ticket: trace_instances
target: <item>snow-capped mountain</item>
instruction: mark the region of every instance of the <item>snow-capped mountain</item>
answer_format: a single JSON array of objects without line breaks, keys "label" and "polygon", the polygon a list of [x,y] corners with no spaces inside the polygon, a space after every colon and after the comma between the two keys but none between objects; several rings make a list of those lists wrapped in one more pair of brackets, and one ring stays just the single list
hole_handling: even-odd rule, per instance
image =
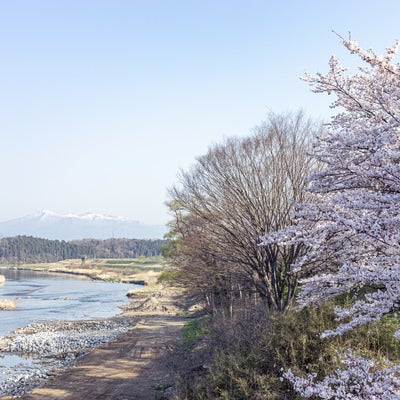
[{"label": "snow-capped mountain", "polygon": [[144,224],[138,221],[121,217],[115,217],[91,213],[87,213],[79,215],[73,214],[67,214],[63,215],[47,210],[36,214],[27,216],[6,221],[0,222],[0,237],[10,237],[20,235],[25,235],[49,239],[70,240],[89,238],[102,239],[112,238],[161,239],[166,232],[166,227],[162,225],[152,225]]}]

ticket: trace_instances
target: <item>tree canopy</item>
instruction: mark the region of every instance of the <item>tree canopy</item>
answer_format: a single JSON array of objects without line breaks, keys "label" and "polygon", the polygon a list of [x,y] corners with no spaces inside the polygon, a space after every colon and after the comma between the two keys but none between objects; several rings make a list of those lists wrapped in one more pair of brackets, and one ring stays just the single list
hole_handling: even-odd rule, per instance
[{"label": "tree canopy", "polygon": [[17,237],[5,238],[0,239],[0,262],[6,263],[35,262],[50,262],[68,259],[85,257],[98,258],[135,258],[139,256],[153,256],[161,254],[161,246],[166,244],[165,240],[124,239],[110,239],[104,240],[90,239],[78,240],[70,242],[37,238],[30,236],[15,236]]},{"label": "tree canopy", "polygon": [[256,128],[252,136],[244,138],[230,138],[223,143],[210,148],[207,154],[199,157],[191,170],[181,172],[178,185],[171,188],[169,207],[173,218],[169,225],[177,240],[177,262],[186,273],[189,283],[205,296],[210,306],[220,304],[224,307],[239,297],[244,298],[256,294],[272,309],[284,311],[291,305],[297,285],[297,274],[288,274],[290,266],[302,253],[303,245],[299,243],[281,246],[273,244],[262,247],[258,246],[260,236],[271,230],[281,229],[290,224],[290,213],[293,201],[303,201],[307,175],[316,166],[309,154],[312,137],[321,131],[320,124],[307,120],[301,112],[297,114],[270,115],[266,121]]}]

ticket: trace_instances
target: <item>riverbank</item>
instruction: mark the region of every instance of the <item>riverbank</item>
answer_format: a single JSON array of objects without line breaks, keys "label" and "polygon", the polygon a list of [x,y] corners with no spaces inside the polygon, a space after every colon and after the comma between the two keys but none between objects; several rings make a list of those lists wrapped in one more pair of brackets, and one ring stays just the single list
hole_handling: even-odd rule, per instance
[{"label": "riverbank", "polygon": [[168,265],[161,257],[140,257],[135,259],[70,259],[56,262],[46,263],[37,263],[31,264],[27,263],[15,265],[10,265],[6,264],[0,265],[0,268],[11,268],[19,270],[27,270],[66,274],[88,278],[94,280],[128,283],[135,284],[150,285],[156,283],[159,276]]},{"label": "riverbank", "polygon": [[[141,291],[130,304],[124,307],[123,314],[105,321],[106,331],[109,324],[115,324],[109,332],[116,333],[115,328],[120,329],[116,336],[94,346],[81,347],[82,334],[85,339],[95,340],[91,335],[98,329],[94,329],[93,322],[59,322],[57,326],[50,324],[31,326],[17,330],[17,334],[25,335],[25,340],[18,339],[17,343],[22,343],[22,348],[29,349],[31,345],[42,357],[45,353],[36,337],[46,340],[52,356],[57,355],[49,365],[40,364],[28,378],[22,374],[16,377],[15,391],[8,396],[0,397],[2,400],[20,398],[24,400],[71,399],[85,398],[85,400],[106,399],[130,399],[143,400],[164,398],[164,389],[173,385],[174,379],[171,359],[173,348],[180,343],[182,327],[187,320],[179,311],[185,308],[180,290],[155,286],[151,292]],[[59,336],[61,331],[67,332],[68,343],[64,342],[66,335]],[[80,344],[71,349],[71,341]],[[29,391],[20,397],[25,388]],[[34,340],[28,339],[31,334]]]},{"label": "riverbank", "polygon": [[114,318],[112,319],[85,321],[50,321],[34,323],[14,330],[11,335],[0,338],[0,351],[15,355],[16,361],[20,357],[30,360],[30,362],[16,362],[7,368],[2,368],[1,375],[0,394],[18,396],[45,381],[47,377],[73,364],[77,358],[86,353],[91,349],[115,339],[121,335],[128,332],[136,322],[127,318]]},{"label": "riverbank", "polygon": [[107,320],[46,322],[17,329],[13,338],[7,338],[0,341],[0,349],[11,351],[35,357],[31,371],[20,371],[14,366],[6,389],[0,388],[5,395],[0,399],[12,399],[29,390],[21,399],[105,399],[128,398],[143,399],[156,398],[164,388],[173,383],[172,370],[169,364],[170,350],[180,339],[180,330],[186,320],[179,312],[186,308],[181,290],[163,287],[153,282],[144,288],[135,292],[129,305],[122,307],[123,313]]}]

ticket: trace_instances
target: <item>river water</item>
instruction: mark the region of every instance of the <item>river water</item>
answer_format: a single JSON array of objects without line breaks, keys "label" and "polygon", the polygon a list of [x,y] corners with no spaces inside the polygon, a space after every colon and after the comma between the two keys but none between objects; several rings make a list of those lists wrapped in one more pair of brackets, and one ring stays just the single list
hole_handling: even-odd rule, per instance
[{"label": "river water", "polygon": [[128,303],[126,295],[129,290],[141,287],[140,285],[105,282],[81,279],[65,274],[47,274],[39,272],[10,269],[0,269],[0,274],[4,275],[6,279],[5,285],[0,286],[0,298],[11,299],[17,299],[17,306],[15,310],[7,311],[0,311],[0,336],[8,335],[15,328],[37,321],[52,320],[79,320],[110,317],[121,312],[118,306]]}]

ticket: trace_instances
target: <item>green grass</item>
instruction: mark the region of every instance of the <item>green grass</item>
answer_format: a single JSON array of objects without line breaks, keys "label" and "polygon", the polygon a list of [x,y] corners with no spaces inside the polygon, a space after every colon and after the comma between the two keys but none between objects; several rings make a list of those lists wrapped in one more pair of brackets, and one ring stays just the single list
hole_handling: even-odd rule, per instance
[{"label": "green grass", "polygon": [[141,272],[151,270],[158,272],[163,271],[165,266],[165,262],[163,258],[159,256],[154,257],[140,257],[132,259],[116,259],[98,260],[102,263],[98,266],[101,267],[103,266],[109,268],[126,268],[131,270],[134,272]]},{"label": "green grass", "polygon": [[178,270],[163,270],[159,277],[158,278],[157,283],[161,283],[165,285],[173,284],[179,281],[179,277],[181,276],[181,272]]},{"label": "green grass", "polygon": [[111,260],[106,260],[105,264],[108,265],[131,265],[133,261],[132,259],[109,259]]},{"label": "green grass", "polygon": [[207,332],[205,321],[199,319],[195,319],[197,320],[190,321],[185,324],[182,329],[183,339],[183,346],[188,349],[192,347],[202,338],[206,336]]}]

